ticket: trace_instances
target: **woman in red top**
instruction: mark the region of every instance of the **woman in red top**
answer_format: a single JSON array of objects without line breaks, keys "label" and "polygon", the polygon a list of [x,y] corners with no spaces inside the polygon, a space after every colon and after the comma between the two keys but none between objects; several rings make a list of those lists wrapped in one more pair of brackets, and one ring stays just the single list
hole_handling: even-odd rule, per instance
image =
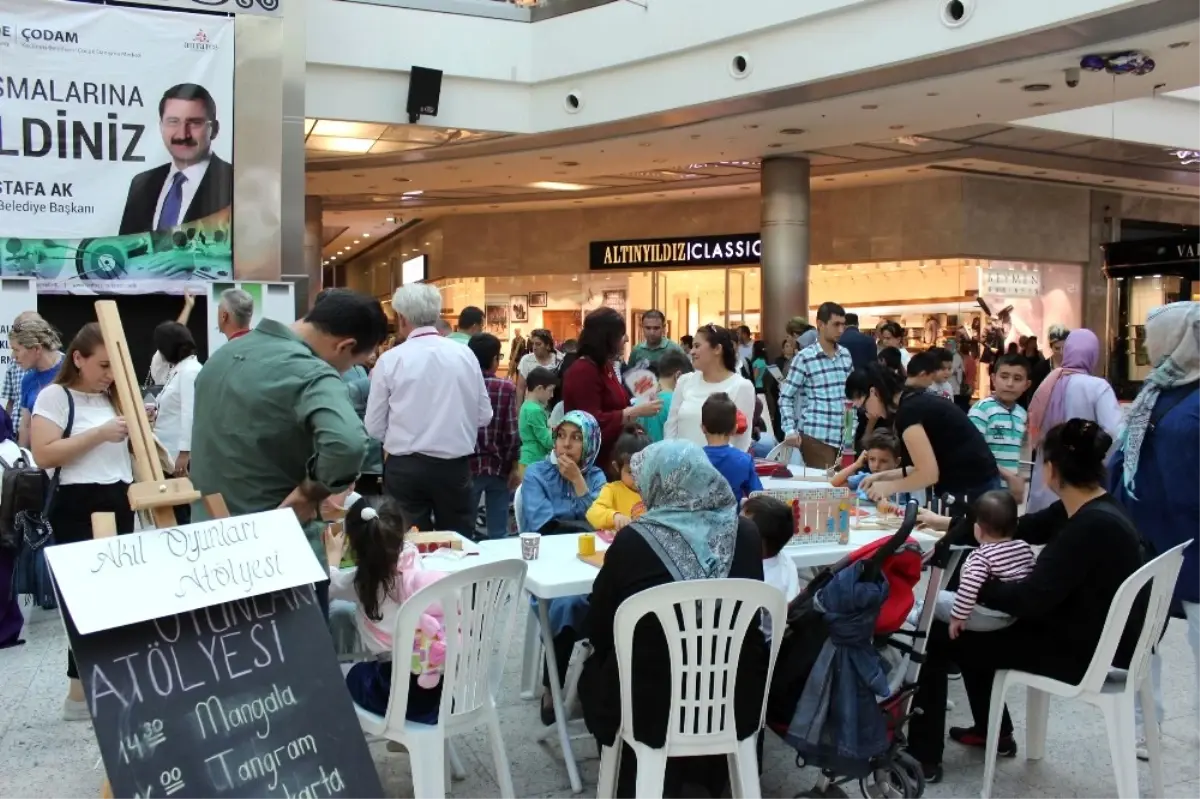
[{"label": "woman in red top", "polygon": [[601,431],[601,446],[596,463],[607,470],[611,463],[611,452],[624,426],[637,419],[657,415],[662,407],[658,400],[630,406],[628,395],[617,374],[617,364],[622,356],[627,339],[625,321],[621,314],[609,307],[601,307],[587,314],[579,339],[578,359],[567,368],[563,376],[563,402],[565,411],[580,410],[591,414],[599,423]]}]

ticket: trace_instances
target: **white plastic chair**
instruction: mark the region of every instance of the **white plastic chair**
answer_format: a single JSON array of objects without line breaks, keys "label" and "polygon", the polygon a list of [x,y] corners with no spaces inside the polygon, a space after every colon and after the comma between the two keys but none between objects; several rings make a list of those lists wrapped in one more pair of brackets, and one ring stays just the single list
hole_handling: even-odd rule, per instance
[{"label": "white plastic chair", "polygon": [[[598,797],[615,797],[623,741],[635,751],[637,764],[636,795],[641,799],[662,796],[667,758],[724,754],[728,757],[732,796],[750,799],[761,796],[756,745],[765,716],[767,691],[786,624],[786,601],[781,591],[758,580],[719,579],[670,583],[638,593],[624,601],[615,613],[614,638],[621,690],[621,725],[613,747],[603,747],[599,776]],[[633,643],[636,626],[644,616],[656,615],[667,640],[672,671],[670,695],[679,699],[670,709],[664,748],[654,750],[633,738],[632,722]],[[761,608],[771,615],[772,633],[761,715],[756,732],[741,740],[737,739],[734,705],[737,672],[744,638]]]},{"label": "white plastic chair", "polygon": [[[394,631],[393,678],[386,714],[376,715],[355,704],[360,724],[367,734],[380,736],[403,745],[409,751],[415,796],[425,798],[445,797],[448,767],[461,774],[461,767],[449,746],[449,738],[484,726],[488,728],[500,796],[515,797],[508,757],[500,730],[496,699],[517,611],[527,607],[522,589],[527,567],[525,561],[503,560],[452,573],[416,593],[401,606]],[[412,643],[421,614],[433,603],[441,603],[446,625],[446,656],[438,723],[430,725],[406,721]]]},{"label": "white plastic chair", "polygon": [[[1132,799],[1139,796],[1135,734],[1135,691],[1144,707],[1153,709],[1154,704],[1149,665],[1151,650],[1162,635],[1177,577],[1183,561],[1183,550],[1192,542],[1185,542],[1156,558],[1129,576],[1119,588],[1110,606],[1103,631],[1092,660],[1081,682],[1075,685],[1017,670],[997,670],[993,683],[986,748],[986,758],[982,794],[983,799],[990,797],[996,763],[996,755],[1005,696],[1010,686],[1027,685],[1026,759],[1037,760],[1044,758],[1050,695],[1085,701],[1099,708],[1104,714],[1119,799]],[[1144,622],[1124,683],[1105,682],[1136,597],[1148,582],[1152,586]],[[1157,724],[1148,722],[1145,726],[1154,797],[1164,796],[1160,734]]]},{"label": "white plastic chair", "polygon": [[766,455],[765,460],[782,464],[789,464],[791,460],[794,448],[789,445],[783,443],[779,443]]}]

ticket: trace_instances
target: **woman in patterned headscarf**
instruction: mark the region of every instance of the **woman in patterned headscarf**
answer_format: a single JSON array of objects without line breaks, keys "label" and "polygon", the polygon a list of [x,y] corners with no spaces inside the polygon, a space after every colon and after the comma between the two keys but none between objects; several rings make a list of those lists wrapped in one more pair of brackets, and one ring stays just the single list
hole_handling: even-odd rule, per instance
[{"label": "woman in patterned headscarf", "polygon": [[[750,520],[739,516],[733,492],[697,445],[680,439],[653,444],[633,457],[631,468],[647,511],[615,536],[593,585],[590,608],[583,627],[594,649],[581,674],[579,694],[588,728],[602,745],[612,745],[622,720],[617,660],[614,647],[614,618],[620,604],[638,592],[677,581],[722,578],[763,579],[762,550],[759,533]],[[636,627],[633,667],[638,677],[632,687],[634,718],[624,723],[631,724],[638,740],[653,748],[664,745],[671,693],[670,660],[660,626],[649,619]],[[757,625],[752,626],[743,642],[735,685],[735,721],[739,740],[756,732],[765,683],[767,651]],[[713,796],[720,795],[727,775],[725,757],[673,759],[668,763],[665,795],[694,795],[694,791],[681,791],[684,781],[707,788]],[[632,749],[623,749],[617,796],[632,796],[636,762]]]},{"label": "woman in patterned headscarf", "polygon": [[[587,512],[606,482],[605,473],[594,465],[601,448],[600,425],[590,413],[576,410],[568,412],[554,429],[554,449],[545,459],[528,467],[521,486],[521,515],[517,523],[522,532],[556,533],[562,522],[579,522],[585,519]],[[579,529],[591,529],[583,521]]]}]

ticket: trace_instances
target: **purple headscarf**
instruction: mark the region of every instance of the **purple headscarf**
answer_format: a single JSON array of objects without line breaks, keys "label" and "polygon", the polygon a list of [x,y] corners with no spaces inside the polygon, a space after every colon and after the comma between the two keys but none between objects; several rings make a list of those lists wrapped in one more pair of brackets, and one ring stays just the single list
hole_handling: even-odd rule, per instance
[{"label": "purple headscarf", "polygon": [[1071,377],[1077,374],[1090,375],[1094,370],[1099,359],[1100,343],[1096,335],[1086,328],[1070,331],[1064,346],[1062,366],[1053,370],[1034,394],[1029,410],[1029,426],[1031,441],[1040,444],[1044,432],[1065,421],[1065,409],[1067,392]]}]

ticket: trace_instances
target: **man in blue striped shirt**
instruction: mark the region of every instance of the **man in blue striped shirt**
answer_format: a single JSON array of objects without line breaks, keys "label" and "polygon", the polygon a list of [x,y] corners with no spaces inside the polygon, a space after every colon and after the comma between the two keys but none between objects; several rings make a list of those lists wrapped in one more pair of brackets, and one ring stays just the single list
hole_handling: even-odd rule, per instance
[{"label": "man in blue striped shirt", "polygon": [[851,353],[838,343],[845,328],[846,315],[842,306],[832,302],[825,302],[819,307],[817,315],[817,341],[799,352],[794,358],[780,391],[779,406],[785,444],[800,448],[805,465],[810,467],[827,468],[835,463],[842,450],[845,427],[846,401],[845,383],[853,368]]}]

